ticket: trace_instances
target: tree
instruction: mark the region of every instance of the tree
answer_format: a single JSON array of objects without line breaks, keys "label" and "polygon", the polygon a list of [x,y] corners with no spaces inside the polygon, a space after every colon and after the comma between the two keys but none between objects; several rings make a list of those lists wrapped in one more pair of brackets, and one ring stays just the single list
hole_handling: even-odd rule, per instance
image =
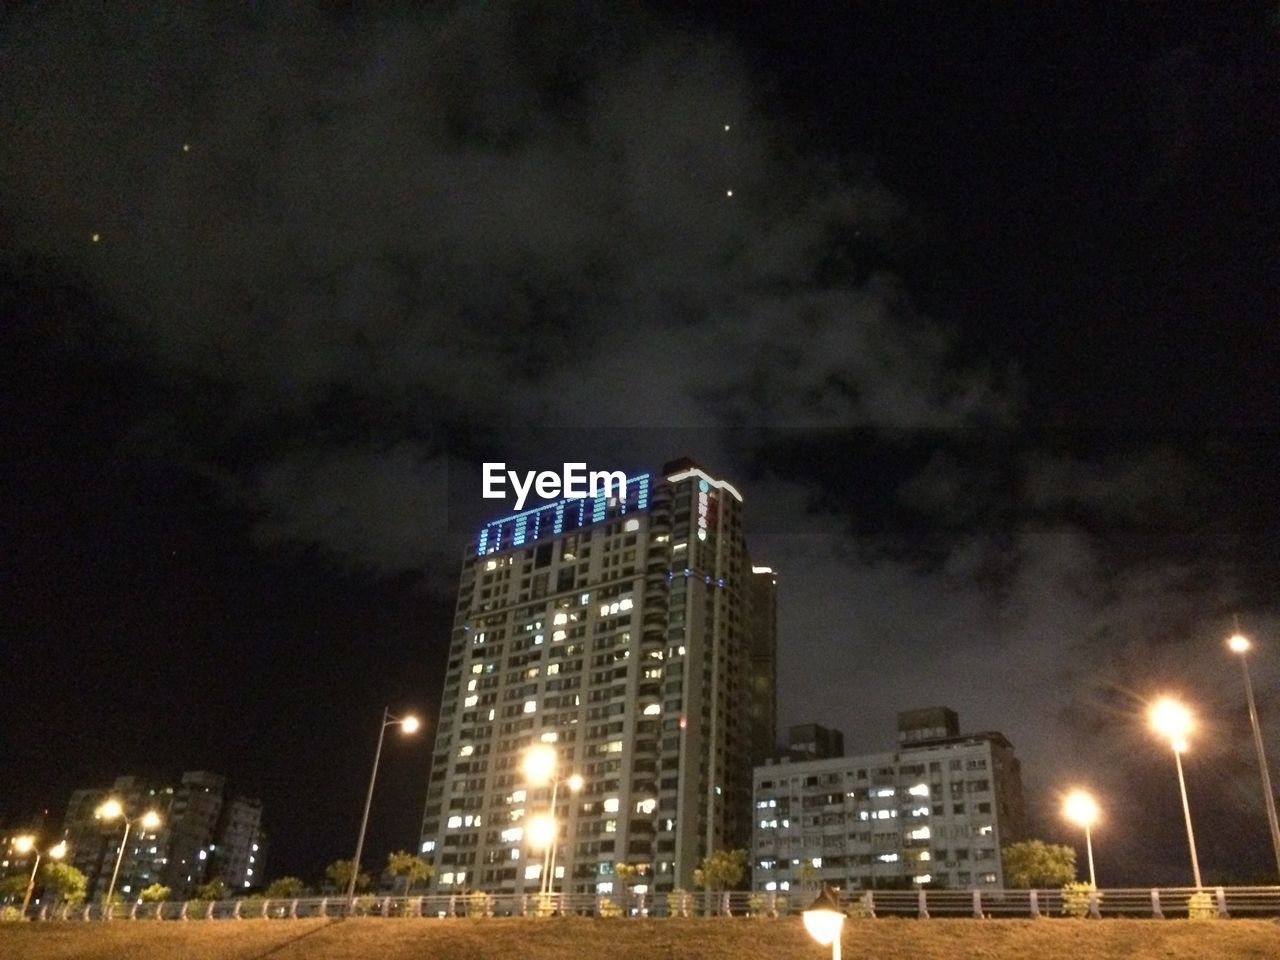
[{"label": "tree", "polygon": [[[339,859],[328,865],[325,869],[325,875],[340,893],[345,893],[349,885],[354,867],[352,859]],[[371,879],[369,874],[362,872],[357,875],[356,884],[356,890],[367,889],[371,884]]]},{"label": "tree", "polygon": [[1014,888],[1057,888],[1074,881],[1076,877],[1075,851],[1071,846],[1050,844],[1036,838],[1012,844],[1003,849],[1005,879],[1008,886]]},{"label": "tree", "polygon": [[50,861],[44,864],[41,873],[41,877],[46,890],[50,892],[54,899],[74,904],[83,900],[86,892],[87,882],[84,873],[69,864]]},{"label": "tree", "polygon": [[629,891],[631,887],[635,886],[639,881],[643,875],[643,870],[641,866],[624,863],[617,863],[614,869],[616,878],[625,891]]},{"label": "tree", "polygon": [[142,901],[152,903],[169,901],[172,892],[170,887],[158,883],[154,883],[140,891],[139,896]]},{"label": "tree", "polygon": [[408,895],[409,891],[417,884],[426,881],[434,875],[434,866],[421,857],[405,851],[397,851],[389,854],[388,859],[387,871],[397,880],[404,878],[404,894]]},{"label": "tree", "polygon": [[274,879],[265,890],[265,896],[269,899],[293,899],[298,897],[304,889],[304,883],[300,878],[289,876]]},{"label": "tree", "polygon": [[0,900],[15,900],[20,901],[24,896],[28,880],[27,874],[16,874],[0,880]]},{"label": "tree", "polygon": [[218,878],[199,887],[196,893],[196,899],[202,901],[219,901],[227,898],[227,889],[225,883]]},{"label": "tree", "polygon": [[695,871],[695,884],[703,889],[721,891],[736,887],[742,880],[745,875],[747,855],[744,849],[718,850],[706,857]]},{"label": "tree", "polygon": [[[714,851],[706,857],[695,871],[693,877],[695,885],[707,892],[708,898],[707,908],[710,912],[710,894],[714,891],[721,893],[741,883],[746,871],[747,852],[743,849]],[[728,911],[728,897],[724,896],[721,909]]]}]

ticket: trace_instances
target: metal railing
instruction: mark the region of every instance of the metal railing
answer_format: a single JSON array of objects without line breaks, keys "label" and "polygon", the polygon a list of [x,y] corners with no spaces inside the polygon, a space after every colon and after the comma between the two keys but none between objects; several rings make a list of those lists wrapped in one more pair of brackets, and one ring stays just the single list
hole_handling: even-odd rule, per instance
[{"label": "metal railing", "polygon": [[[467,918],[564,916],[661,918],[710,916],[775,918],[798,914],[816,895],[816,891],[782,893],[740,892],[716,893],[686,892],[613,895],[579,894],[487,894],[479,892],[414,896],[361,895],[352,900],[340,895],[272,899],[252,897],[231,900],[146,903],[32,905],[26,916],[35,921],[160,920],[194,921],[363,917]],[[1280,886],[1260,887],[1132,888],[1098,890],[887,890],[839,892],[839,900],[852,917],[976,918],[1115,917],[1164,919],[1181,918],[1280,917]]]}]

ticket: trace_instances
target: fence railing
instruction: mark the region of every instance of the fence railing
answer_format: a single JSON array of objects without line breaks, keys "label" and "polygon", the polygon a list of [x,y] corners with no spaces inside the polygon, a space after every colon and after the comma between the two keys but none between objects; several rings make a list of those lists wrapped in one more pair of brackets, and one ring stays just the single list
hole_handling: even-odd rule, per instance
[{"label": "fence railing", "polygon": [[[703,916],[776,918],[799,913],[816,895],[796,890],[786,893],[735,892],[721,893],[682,892],[615,895],[569,894],[540,895],[468,893],[403,896],[360,895],[353,900],[341,896],[144,903],[32,905],[26,916],[35,921],[85,921],[108,920],[155,921],[276,920],[349,917],[545,917],[562,916],[662,918]],[[1180,918],[1280,917],[1280,886],[1261,887],[1129,888],[1098,890],[887,890],[839,892],[840,903],[854,917],[977,918],[1091,917]]]}]

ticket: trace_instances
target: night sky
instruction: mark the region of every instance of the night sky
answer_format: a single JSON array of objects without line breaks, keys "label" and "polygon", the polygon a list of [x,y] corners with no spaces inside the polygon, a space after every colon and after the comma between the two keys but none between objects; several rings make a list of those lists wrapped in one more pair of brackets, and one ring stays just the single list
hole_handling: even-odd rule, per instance
[{"label": "night sky", "polygon": [[[642,469],[688,454],[744,490],[752,558],[780,570],[780,721],[840,727],[851,753],[890,749],[897,710],[945,702],[968,730],[1001,729],[1020,751],[1036,835],[1074,840],[1056,817],[1060,790],[1089,785],[1106,818],[1095,835],[1100,883],[1190,883],[1172,756],[1146,731],[1142,705],[1158,692],[1183,694],[1202,721],[1185,760],[1205,880],[1274,880],[1238,665],[1222,647],[1234,614],[1257,643],[1254,676],[1272,763],[1280,762],[1280,8],[1273,4],[444,4],[369,14],[353,3],[275,14],[10,4],[0,16],[0,599],[0,823],[59,822],[70,790],[128,774],[214,769],[266,803],[271,874],[319,879],[324,863],[351,855],[381,708],[436,711],[463,543],[473,526],[506,510],[480,498],[478,463]],[[415,844],[430,757],[430,728],[385,750],[366,856]]]}]

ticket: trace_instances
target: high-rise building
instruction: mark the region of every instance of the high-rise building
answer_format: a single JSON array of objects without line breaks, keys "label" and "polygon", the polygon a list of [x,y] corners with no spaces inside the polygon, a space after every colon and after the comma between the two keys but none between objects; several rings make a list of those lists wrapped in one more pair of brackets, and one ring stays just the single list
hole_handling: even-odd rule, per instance
[{"label": "high-rise building", "polygon": [[[533,817],[548,813],[554,791],[557,832],[551,881],[558,892],[613,892],[617,863],[640,866],[643,887],[659,891],[691,887],[693,871],[708,851],[745,846],[750,836],[752,762],[772,752],[774,740],[774,573],[751,565],[744,541],[741,493],[686,459],[666,464],[661,476],[632,476],[622,494],[562,500],[487,523],[464,557],[422,830],[421,851],[436,867],[432,885],[437,891],[537,892],[543,880],[544,855],[531,847],[525,830]],[[535,743],[553,747],[563,787],[534,786],[522,772],[522,756]],[[571,773],[584,778],[580,791],[568,789]]]},{"label": "high-rise building", "polygon": [[[1003,888],[1002,847],[1023,838],[1025,816],[1019,763],[1008,740],[999,732],[960,734],[957,714],[946,708],[936,707],[899,713],[897,751],[856,756],[793,760],[787,755],[754,771],[755,828],[752,849],[752,883],[758,891],[782,891],[819,882],[845,889],[923,885],[963,888]],[[793,727],[793,738],[807,729]]]},{"label": "high-rise building", "polygon": [[[261,802],[227,794],[225,777],[205,771],[184,772],[177,787],[131,776],[117,777],[111,787],[73,790],[62,829],[68,845],[68,862],[86,874],[89,899],[106,893],[118,858],[119,868],[115,889],[126,900],[135,899],[142,889],[156,883],[169,887],[173,899],[190,898],[202,884],[220,878],[231,892],[260,885],[266,843],[262,828]],[[109,821],[97,817],[98,808],[108,799],[119,801],[132,823],[123,855],[119,856],[125,826],[120,819]],[[142,827],[139,817],[150,810],[160,815],[160,825],[152,831]]]}]

